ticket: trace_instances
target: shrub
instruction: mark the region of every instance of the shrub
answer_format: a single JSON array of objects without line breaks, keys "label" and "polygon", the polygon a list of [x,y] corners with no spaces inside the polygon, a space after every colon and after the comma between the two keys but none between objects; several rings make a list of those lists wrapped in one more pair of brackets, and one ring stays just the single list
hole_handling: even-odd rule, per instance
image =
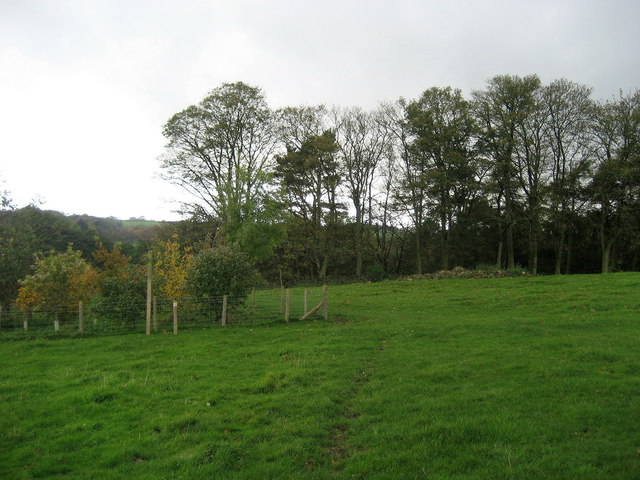
[{"label": "shrub", "polygon": [[144,318],[146,310],[146,279],[144,267],[129,265],[125,265],[116,273],[99,275],[98,286],[99,295],[95,298],[93,307],[100,316],[112,320],[120,320]]},{"label": "shrub", "polygon": [[488,264],[484,263],[476,266],[475,270],[478,271],[494,274],[500,271],[500,268],[494,264]]},{"label": "shrub", "polygon": [[93,294],[96,288],[97,274],[85,260],[81,257],[81,253],[70,246],[64,253],[52,253],[48,256],[36,259],[33,274],[27,276],[22,280],[17,301],[18,307],[25,311],[32,309],[49,309],[53,310],[72,309],[77,307],[79,301],[87,301]]},{"label": "shrub", "polygon": [[246,255],[234,248],[227,246],[216,246],[216,247],[205,250],[194,256],[186,276],[186,289],[189,294],[200,299],[209,300],[214,300],[224,295],[229,295],[229,304],[239,304],[243,303],[250,290],[258,282],[258,274]]},{"label": "shrub", "polygon": [[365,275],[366,278],[371,281],[374,282],[380,281],[386,279],[388,276],[383,267],[382,264],[376,262],[368,267],[366,270]]},{"label": "shrub", "polygon": [[146,274],[145,267],[131,264],[129,257],[125,256],[117,245],[110,250],[106,249],[100,242],[99,249],[94,253],[95,261],[99,268],[97,285],[98,289],[98,294],[93,300],[92,306],[94,311],[104,318],[111,320],[131,320],[144,317],[146,310]]},{"label": "shrub", "polygon": [[529,275],[529,273],[526,268],[523,267],[517,264],[514,268],[505,270],[505,275],[508,276],[512,277],[525,276]]},{"label": "shrub", "polygon": [[162,296],[175,299],[183,297],[185,286],[187,272],[191,261],[193,257],[190,246],[183,247],[180,243],[178,235],[174,234],[167,240],[156,244],[153,250],[154,266],[154,288]]}]

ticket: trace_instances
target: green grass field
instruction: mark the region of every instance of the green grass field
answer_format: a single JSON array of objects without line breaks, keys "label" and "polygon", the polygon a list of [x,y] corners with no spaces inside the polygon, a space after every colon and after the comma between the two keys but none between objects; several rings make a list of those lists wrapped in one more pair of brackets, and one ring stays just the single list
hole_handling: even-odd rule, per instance
[{"label": "green grass field", "polygon": [[397,282],[331,287],[330,319],[266,326],[214,328],[178,334],[130,335],[76,339],[4,341],[0,343],[0,478],[137,479],[347,479],[640,479],[640,274],[615,274],[603,276],[587,276]]},{"label": "green grass field", "polygon": [[145,220],[139,219],[141,220],[122,220],[123,226],[128,227],[154,227],[158,226],[162,224],[162,222],[153,220]]}]

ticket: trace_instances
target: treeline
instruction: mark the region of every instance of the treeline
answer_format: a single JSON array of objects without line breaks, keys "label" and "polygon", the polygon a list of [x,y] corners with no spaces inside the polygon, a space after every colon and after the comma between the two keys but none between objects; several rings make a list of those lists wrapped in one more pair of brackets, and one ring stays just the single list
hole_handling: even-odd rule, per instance
[{"label": "treeline", "polygon": [[17,296],[21,280],[31,274],[37,258],[41,258],[66,251],[70,245],[88,261],[95,262],[95,254],[102,248],[111,248],[115,246],[134,263],[142,262],[153,240],[157,235],[157,230],[154,226],[135,223],[131,225],[114,218],[101,218],[84,215],[65,216],[61,212],[42,210],[33,205],[21,208],[15,208],[12,203],[9,192],[4,192],[2,208],[0,212],[0,304],[7,308]]},{"label": "treeline", "polygon": [[[229,288],[224,281],[238,277],[237,258],[252,262],[267,283],[294,283],[346,278],[380,279],[390,276],[432,272],[457,266],[528,270],[532,273],[559,274],[637,270],[640,246],[640,91],[605,101],[592,100],[590,88],[563,79],[544,85],[534,76],[496,76],[468,99],[453,88],[430,88],[415,100],[400,99],[369,111],[354,107],[303,106],[271,110],[261,89],[241,83],[222,84],[200,102],[170,117],[163,130],[168,143],[160,162],[164,176],[193,194],[194,201],[184,207],[189,214],[184,221],[154,225],[147,222],[64,215],[32,207],[14,208],[8,192],[0,191],[0,304],[10,306],[24,286],[22,303],[27,307],[43,302],[39,270],[52,275],[51,293],[59,287],[54,274],[64,266],[75,272],[67,288],[70,305],[80,293],[111,303],[144,299],[145,266],[149,250],[154,252],[154,279],[160,292],[172,297],[186,295],[188,275],[195,275],[197,265],[208,265],[206,271],[222,273],[221,262],[232,272],[223,279],[212,276],[191,285],[208,284],[212,292]],[[251,274],[253,286],[260,281]]]},{"label": "treeline", "polygon": [[233,308],[243,302],[250,289],[261,284],[262,280],[250,258],[236,247],[212,242],[211,224],[190,220],[174,223],[167,222],[125,221],[84,216],[66,216],[58,212],[41,210],[33,206],[15,209],[4,192],[3,208],[0,212],[0,329],[22,327],[22,320],[37,314],[39,319],[55,320],[56,325],[75,322],[81,304],[95,312],[108,324],[126,328],[145,316],[147,300],[147,281],[151,273],[154,298],[174,300],[188,297],[211,305],[229,294],[229,307]]},{"label": "treeline", "polygon": [[241,83],[222,84],[200,102],[174,115],[163,128],[168,143],[161,161],[165,177],[193,194],[194,202],[186,209],[217,241],[235,244],[258,261],[265,278],[274,279],[281,273],[290,281],[331,277],[421,273],[458,266],[471,267],[487,263],[504,269],[525,268],[534,274],[587,273],[637,269],[640,246],[640,91],[604,101],[593,100],[591,88],[563,79],[544,85],[536,75],[524,76],[495,76],[467,99],[456,88],[429,88],[418,99],[384,103],[371,112],[358,108],[307,106],[270,109],[261,89]]},{"label": "treeline", "polygon": [[154,296],[171,299],[194,297],[202,302],[228,295],[233,297],[230,306],[244,298],[251,288],[262,285],[263,281],[251,258],[235,246],[222,244],[215,240],[218,223],[191,218],[180,222],[156,222],[139,219],[124,220],[77,215],[67,216],[59,212],[40,209],[33,205],[21,208],[15,208],[8,191],[3,191],[0,212],[0,328],[13,328],[20,312],[45,314],[61,321],[74,320],[80,302],[106,319],[119,322],[145,316],[148,268],[151,262]]}]

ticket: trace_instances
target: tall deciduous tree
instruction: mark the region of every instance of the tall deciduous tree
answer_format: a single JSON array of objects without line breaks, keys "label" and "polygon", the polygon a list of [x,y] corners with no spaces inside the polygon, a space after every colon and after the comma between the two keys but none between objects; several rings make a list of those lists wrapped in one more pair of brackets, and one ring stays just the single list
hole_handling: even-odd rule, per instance
[{"label": "tall deciduous tree", "polygon": [[561,78],[542,88],[541,101],[547,113],[545,131],[550,152],[550,180],[548,201],[552,230],[554,253],[554,274],[561,274],[563,259],[565,264],[565,273],[570,273],[571,266],[574,225],[580,204],[580,189],[588,174],[593,159],[590,123],[590,116],[593,104],[590,98],[592,89]]},{"label": "tall deciduous tree", "polygon": [[[382,265],[385,273],[398,272],[402,263],[405,247],[409,234],[409,229],[406,220],[394,205],[398,174],[397,169],[397,161],[395,149],[392,148],[390,154],[384,159],[379,167],[376,185],[376,194],[373,205],[372,214],[373,223],[372,228],[375,240],[374,258]],[[385,128],[384,122],[379,127]]]},{"label": "tall deciduous tree", "polygon": [[277,120],[276,129],[279,140],[288,150],[296,150],[301,148],[303,144],[310,138],[315,136],[319,136],[330,129],[329,126],[328,111],[324,105],[318,105],[316,106],[303,106],[287,107],[277,110],[275,114]]},{"label": "tall deciduous tree", "polygon": [[334,134],[329,130],[320,135],[307,138],[298,149],[290,147],[286,155],[278,156],[276,174],[287,194],[292,215],[299,219],[310,247],[310,253],[314,260],[319,278],[325,278],[328,267],[332,240],[339,217],[339,206],[337,196],[337,190],[340,180],[337,161],[335,157],[337,147]]},{"label": "tall deciduous tree", "polygon": [[[407,160],[411,154],[411,143],[412,137],[406,117],[406,100],[402,98],[394,102],[382,102],[375,117],[381,129],[385,131],[389,142],[389,153],[379,169],[378,181],[376,186],[377,192],[374,205],[374,215],[375,221],[374,230],[376,242],[376,257],[384,267],[385,271],[389,273],[394,270],[398,274],[404,261],[404,256],[411,233],[411,223],[415,224],[415,217],[409,213],[414,211],[404,203],[405,192],[402,185],[405,185]],[[420,236],[416,234],[414,238],[416,246],[415,259],[415,272],[422,273],[422,257]]]},{"label": "tall deciduous tree", "polygon": [[423,270],[423,228],[427,211],[427,194],[428,186],[426,182],[427,165],[424,158],[416,157],[411,146],[414,138],[407,117],[407,101],[402,98],[395,102],[383,104],[380,110],[380,121],[385,130],[390,134],[394,155],[397,159],[397,186],[394,196],[394,204],[400,213],[410,218],[414,228],[415,248],[415,272],[420,275]]},{"label": "tall deciduous tree", "polygon": [[469,103],[464,99],[460,90],[434,87],[424,92],[420,98],[407,106],[407,118],[409,127],[415,138],[412,145],[413,156],[420,161],[415,163],[425,167],[422,178],[425,183],[433,213],[438,219],[440,225],[441,245],[441,268],[445,269],[449,268],[449,257],[452,228],[457,216],[462,212],[477,190],[478,176],[478,167],[473,146],[476,130],[475,122],[471,114]]},{"label": "tall deciduous tree", "polygon": [[637,228],[637,215],[640,198],[640,90],[631,95],[621,95],[618,101],[605,102],[597,107],[594,122],[594,130],[597,140],[597,148],[598,164],[590,188],[593,200],[599,204],[599,220],[597,226],[601,250],[601,273],[610,272],[614,259],[611,252],[616,241],[624,230]]},{"label": "tall deciduous tree", "polygon": [[541,100],[541,90],[539,88],[531,92],[531,104],[526,115],[520,116],[516,128],[516,132],[518,139],[515,150],[515,159],[517,170],[517,176],[524,199],[524,208],[528,226],[528,267],[530,272],[536,276],[538,269],[538,245],[541,232],[541,224],[542,212],[548,184],[548,165],[550,161],[548,138],[545,131],[547,123],[547,112]]},{"label": "tall deciduous tree", "polygon": [[164,127],[163,134],[169,141],[162,160],[165,179],[181,186],[197,200],[189,206],[191,210],[221,221],[222,231],[231,243],[237,243],[258,257],[282,236],[269,216],[278,214],[274,192],[270,186],[274,155],[278,146],[273,114],[267,104],[261,89],[239,82],[231,84],[224,84],[211,92],[197,105],[193,105],[171,117]]},{"label": "tall deciduous tree", "polygon": [[365,225],[371,225],[374,190],[377,169],[381,162],[390,155],[390,133],[382,127],[375,117],[376,113],[367,112],[357,107],[334,111],[335,127],[341,168],[347,193],[355,212],[355,231],[354,248],[356,259],[355,276],[360,277],[362,273]]},{"label": "tall deciduous tree", "polygon": [[540,86],[540,79],[535,74],[523,77],[516,76],[500,75],[489,80],[485,90],[473,92],[474,107],[481,130],[480,143],[483,151],[491,161],[491,179],[493,187],[493,196],[497,213],[497,223],[499,238],[497,265],[502,266],[503,237],[506,244],[507,268],[515,268],[514,232],[515,210],[518,193],[518,173],[515,160],[516,149],[520,140],[517,133],[517,127],[528,117],[535,106],[534,93]]}]

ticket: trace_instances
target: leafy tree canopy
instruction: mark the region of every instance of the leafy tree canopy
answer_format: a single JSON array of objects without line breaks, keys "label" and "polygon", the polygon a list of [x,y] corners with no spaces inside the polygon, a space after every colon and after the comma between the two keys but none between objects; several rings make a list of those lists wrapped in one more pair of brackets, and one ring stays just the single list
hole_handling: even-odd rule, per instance
[{"label": "leafy tree canopy", "polygon": [[33,274],[27,276],[20,282],[21,286],[18,294],[17,305],[24,310],[45,308],[57,310],[75,308],[79,301],[88,301],[96,289],[97,277],[96,272],[82,257],[80,252],[70,247],[63,253],[53,253],[47,256],[37,259]]}]

